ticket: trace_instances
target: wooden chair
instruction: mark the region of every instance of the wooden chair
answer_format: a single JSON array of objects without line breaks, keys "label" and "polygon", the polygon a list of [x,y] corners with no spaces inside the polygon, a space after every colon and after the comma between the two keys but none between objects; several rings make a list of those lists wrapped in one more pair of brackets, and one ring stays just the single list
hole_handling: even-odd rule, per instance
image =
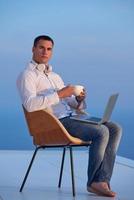
[{"label": "wooden chair", "polygon": [[90,144],[90,142],[85,142],[77,138],[70,135],[59,120],[52,114],[47,111],[42,110],[38,111],[31,112],[27,112],[25,108],[23,107],[24,112],[29,131],[30,134],[33,138],[33,142],[36,147],[29,165],[26,173],[19,191],[22,192],[24,186],[28,176],[34,160],[38,150],[42,148],[44,149],[47,148],[63,147],[63,152],[61,166],[59,180],[58,186],[60,189],[61,185],[64,162],[66,150],[68,148],[70,152],[71,175],[72,179],[72,192],[74,197],[75,195],[75,184],[74,175],[73,158],[72,147],[77,146],[87,146],[87,148]]}]

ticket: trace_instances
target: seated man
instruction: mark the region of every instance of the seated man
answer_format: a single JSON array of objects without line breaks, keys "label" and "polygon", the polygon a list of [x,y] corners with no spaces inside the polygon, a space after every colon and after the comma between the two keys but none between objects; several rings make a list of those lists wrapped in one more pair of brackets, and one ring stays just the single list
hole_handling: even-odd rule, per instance
[{"label": "seated man", "polygon": [[121,136],[121,127],[115,123],[111,122],[108,122],[102,125],[95,125],[87,123],[82,123],[74,120],[70,118],[70,115],[76,114],[73,108],[79,108],[83,109],[85,105],[85,91],[81,92],[79,96],[75,97],[74,95],[74,86],[72,85],[65,86],[63,81],[60,76],[52,71],[52,67],[48,63],[52,55],[53,48],[54,42],[50,36],[42,35],[35,38],[32,50],[33,54],[32,60],[23,72],[19,76],[17,82],[18,89],[24,106],[28,112],[46,109],[53,113],[61,122],[67,130],[72,136],[77,137],[85,141],[92,141],[89,153],[88,171],[87,190],[96,194],[106,196],[113,197],[117,194],[111,190],[110,186],[110,182],[114,166],[116,153],[118,148]]}]

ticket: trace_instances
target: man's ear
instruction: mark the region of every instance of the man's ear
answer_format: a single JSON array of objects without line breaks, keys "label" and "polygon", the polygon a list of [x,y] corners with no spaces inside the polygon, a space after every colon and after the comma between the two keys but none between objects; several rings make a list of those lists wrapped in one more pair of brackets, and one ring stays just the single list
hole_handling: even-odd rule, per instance
[{"label": "man's ear", "polygon": [[35,47],[33,45],[32,49],[32,52],[34,52]]}]

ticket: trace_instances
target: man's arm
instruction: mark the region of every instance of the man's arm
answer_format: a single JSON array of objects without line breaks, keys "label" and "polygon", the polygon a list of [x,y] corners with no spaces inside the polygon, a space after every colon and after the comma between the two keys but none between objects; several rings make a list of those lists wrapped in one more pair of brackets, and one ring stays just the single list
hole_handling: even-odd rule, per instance
[{"label": "man's arm", "polygon": [[57,93],[60,99],[61,98],[62,99],[67,97],[71,97],[73,95],[74,91],[74,86],[70,85],[67,86],[58,91],[57,92]]},{"label": "man's arm", "polygon": [[86,95],[85,89],[83,92],[82,91],[80,95],[75,97],[73,94],[74,94],[74,86],[70,85],[69,85],[63,88],[57,92],[59,96],[59,98],[65,98],[68,104],[69,105],[74,108],[77,109],[85,109],[86,107],[85,99]]},{"label": "man's arm", "polygon": [[22,101],[23,104],[27,111],[31,112],[34,111],[38,110],[42,110],[55,104],[59,103],[60,100],[58,95],[56,91],[55,92],[51,92],[47,91],[46,93],[43,92],[38,94],[37,91],[36,87],[37,81],[33,73],[32,72],[30,73],[25,73],[19,77],[17,81],[17,85]]}]

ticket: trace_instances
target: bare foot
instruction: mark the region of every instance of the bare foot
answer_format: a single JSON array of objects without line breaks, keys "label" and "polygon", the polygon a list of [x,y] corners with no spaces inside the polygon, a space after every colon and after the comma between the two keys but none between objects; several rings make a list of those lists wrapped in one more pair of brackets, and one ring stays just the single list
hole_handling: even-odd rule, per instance
[{"label": "bare foot", "polygon": [[87,191],[91,193],[94,193],[101,196],[101,193],[98,192],[91,187],[89,186],[87,186]]},{"label": "bare foot", "polygon": [[105,182],[93,182],[90,187],[87,187],[87,189],[88,191],[96,194],[102,196],[115,197],[116,195],[116,193],[109,189],[108,184]]}]

